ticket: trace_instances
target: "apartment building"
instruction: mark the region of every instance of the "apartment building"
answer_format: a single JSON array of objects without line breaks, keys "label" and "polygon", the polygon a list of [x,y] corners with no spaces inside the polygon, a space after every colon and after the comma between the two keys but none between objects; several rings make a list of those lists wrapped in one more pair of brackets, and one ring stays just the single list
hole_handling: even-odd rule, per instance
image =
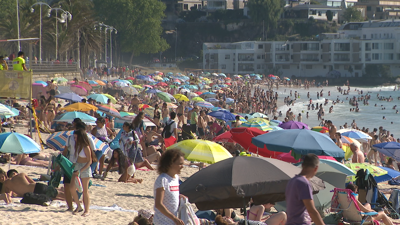
[{"label": "apartment building", "polygon": [[278,71],[286,76],[294,76],[309,77],[322,76],[361,77],[365,71],[366,64],[384,64],[389,65],[394,76],[400,75],[400,20],[389,20],[385,21],[381,21],[350,23],[343,25],[337,33],[321,34],[316,41],[250,41],[231,43],[203,43],[203,70],[218,70],[225,73],[234,74],[261,73],[268,73],[271,71]]},{"label": "apartment building", "polygon": [[365,0],[361,1],[358,1],[355,5],[357,8],[362,9],[363,15],[365,17],[369,19],[375,20],[380,19],[400,19],[400,0]]}]

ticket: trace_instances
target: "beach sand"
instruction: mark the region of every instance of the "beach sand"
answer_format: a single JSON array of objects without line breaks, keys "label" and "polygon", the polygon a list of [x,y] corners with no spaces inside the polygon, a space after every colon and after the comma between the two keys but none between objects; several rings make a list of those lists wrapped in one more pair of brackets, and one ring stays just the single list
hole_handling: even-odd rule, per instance
[{"label": "beach sand", "polygon": [[[138,169],[135,174],[135,178],[144,179],[142,184],[123,183],[117,182],[120,175],[116,172],[109,172],[107,178],[103,181],[99,179],[91,179],[94,185],[89,189],[91,202],[91,207],[99,206],[100,207],[111,207],[116,205],[125,211],[109,211],[97,209],[91,209],[89,217],[83,217],[79,215],[72,215],[72,213],[66,211],[67,207],[64,201],[55,200],[50,206],[29,205],[20,203],[21,198],[12,198],[12,204],[6,205],[3,200],[0,203],[0,225],[23,224],[114,224],[129,224],[137,214],[137,210],[144,209],[153,210],[154,201],[153,192],[153,184],[158,175],[156,171],[146,171]],[[19,172],[28,174],[32,179],[39,179],[41,174],[46,174],[48,169],[37,167],[15,165],[11,164],[10,168],[15,169]],[[181,180],[185,180],[198,170],[198,168],[184,167],[180,176]],[[27,128],[17,127],[16,131],[23,134],[27,134]],[[9,168],[9,164],[0,164],[0,168],[7,171]],[[54,153],[53,149],[45,149],[43,153]],[[44,141],[48,138],[49,134],[41,134]],[[37,134],[34,133],[34,139],[37,140]],[[64,186],[61,183],[60,188]]]}]

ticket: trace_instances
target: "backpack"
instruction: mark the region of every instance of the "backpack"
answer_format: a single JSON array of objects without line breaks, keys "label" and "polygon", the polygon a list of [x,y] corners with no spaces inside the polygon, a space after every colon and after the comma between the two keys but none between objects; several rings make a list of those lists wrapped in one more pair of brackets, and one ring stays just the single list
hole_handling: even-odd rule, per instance
[{"label": "backpack", "polygon": [[182,220],[183,221],[185,225],[200,225],[200,221],[194,212],[194,211],[187,198],[181,198],[180,201],[178,212],[178,218]]},{"label": "backpack", "polygon": [[51,199],[47,196],[44,194],[38,194],[30,192],[24,194],[22,199],[20,201],[21,203],[28,204],[33,204],[37,205],[46,206],[50,205],[51,201]]},{"label": "backpack", "polygon": [[162,133],[162,137],[164,138],[168,138],[172,136],[171,127],[171,125],[175,123],[175,121],[172,121],[170,124],[166,123],[166,125],[163,130]]}]

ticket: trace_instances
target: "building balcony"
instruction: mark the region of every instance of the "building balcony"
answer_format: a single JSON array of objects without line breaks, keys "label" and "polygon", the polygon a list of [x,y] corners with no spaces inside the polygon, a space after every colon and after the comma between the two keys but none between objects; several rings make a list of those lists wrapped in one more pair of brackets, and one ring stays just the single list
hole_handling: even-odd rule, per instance
[{"label": "building balcony", "polygon": [[254,61],[254,58],[244,58],[240,59],[239,57],[238,61]]},{"label": "building balcony", "polygon": [[303,58],[299,60],[302,60],[300,61],[311,62],[317,62],[320,60],[317,58]]},{"label": "building balcony", "polygon": [[335,58],[334,61],[337,62],[350,62],[350,59],[348,58]]},{"label": "building balcony", "polygon": [[366,46],[365,51],[371,51],[371,47],[367,47]]},{"label": "building balcony", "polygon": [[279,59],[275,59],[275,62],[288,62],[291,60],[288,58],[283,58]]}]

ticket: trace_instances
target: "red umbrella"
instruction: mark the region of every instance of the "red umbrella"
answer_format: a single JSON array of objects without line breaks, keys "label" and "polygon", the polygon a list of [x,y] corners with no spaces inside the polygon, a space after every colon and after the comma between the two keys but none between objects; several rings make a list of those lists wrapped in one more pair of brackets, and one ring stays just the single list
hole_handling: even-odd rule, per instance
[{"label": "red umbrella", "polygon": [[128,77],[128,78],[125,79],[127,80],[134,80],[136,79],[132,77]]},{"label": "red umbrella", "polygon": [[70,87],[71,91],[72,91],[79,95],[84,96],[88,94],[88,91],[83,87],[79,85],[71,85]]},{"label": "red umbrella", "polygon": [[194,92],[199,95],[203,94],[203,92],[197,91],[198,92]]},{"label": "red umbrella", "polygon": [[[301,161],[300,159],[298,160],[295,159],[291,154],[291,152],[287,152],[289,153],[283,153],[276,157],[278,159],[286,162],[293,163],[297,163]],[[318,156],[318,158],[323,159],[331,160],[336,161],[336,159],[330,156]]]},{"label": "red umbrella", "polygon": [[92,86],[88,83],[83,81],[81,81],[77,84],[80,86],[86,89],[88,92],[92,90]]},{"label": "red umbrella", "polygon": [[225,132],[223,134],[219,135],[212,140],[215,142],[228,142],[235,143],[235,142],[232,138],[232,133],[229,131]]},{"label": "red umbrella", "polygon": [[268,77],[274,77],[274,75],[273,74],[269,74]]},{"label": "red umbrella", "polygon": [[227,83],[229,82],[225,83],[227,85],[231,85],[231,83]]},{"label": "red umbrella", "polygon": [[270,157],[274,158],[282,153],[278,152],[270,151],[265,147],[263,148],[259,148],[253,144],[252,143],[252,138],[257,136],[260,135],[267,133],[267,132],[262,131],[257,128],[253,127],[250,128],[246,127],[240,127],[238,128],[234,128],[230,131],[232,134],[232,138],[235,142],[239,144],[244,148],[253,153],[258,154],[265,157]]},{"label": "red umbrella", "polygon": [[228,77],[224,79],[229,80],[232,79]]},{"label": "red umbrella", "polygon": [[164,82],[160,82],[155,85],[160,86],[167,86],[169,85]]}]

